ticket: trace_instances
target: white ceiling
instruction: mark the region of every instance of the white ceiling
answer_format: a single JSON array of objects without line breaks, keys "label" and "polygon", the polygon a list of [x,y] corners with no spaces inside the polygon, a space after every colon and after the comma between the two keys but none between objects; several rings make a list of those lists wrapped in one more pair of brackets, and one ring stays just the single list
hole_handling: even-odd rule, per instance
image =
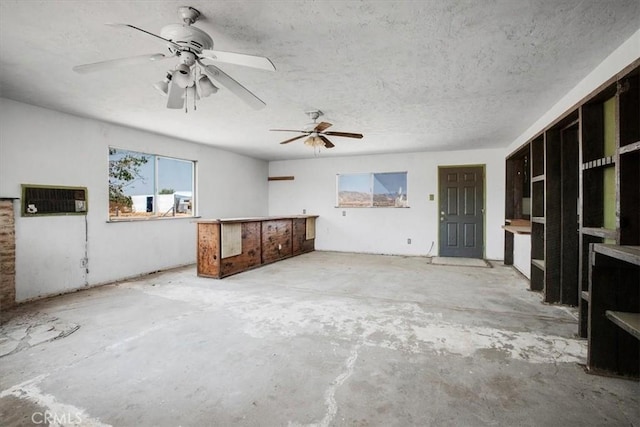
[{"label": "white ceiling", "polygon": [[[309,120],[304,111],[318,108],[326,113],[321,119],[334,123],[330,130],[364,133],[363,140],[332,137],[336,148],[321,151],[321,156],[505,147],[518,136],[640,27],[640,4],[637,0],[359,1],[259,1],[146,1],[0,0],[0,96],[14,100],[206,144],[268,160],[314,157],[314,151],[299,140],[285,146],[278,143],[297,134],[270,132],[271,128],[302,129]],[[197,8],[204,17],[195,24],[213,37],[215,49],[268,56],[277,68],[276,73],[224,64],[220,67],[266,102],[267,108],[255,111],[225,89],[199,102],[196,111],[166,110],[166,101],[151,85],[166,75],[167,61],[84,75],[71,71],[74,65],[163,51],[151,37],[103,25],[108,22],[128,23],[157,34],[164,25],[179,22],[177,8],[186,5]]]}]

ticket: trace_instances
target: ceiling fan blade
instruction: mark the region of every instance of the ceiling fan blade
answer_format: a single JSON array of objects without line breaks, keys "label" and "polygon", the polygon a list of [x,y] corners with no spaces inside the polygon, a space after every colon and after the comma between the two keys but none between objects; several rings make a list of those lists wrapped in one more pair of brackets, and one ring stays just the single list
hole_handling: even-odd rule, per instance
[{"label": "ceiling fan blade", "polygon": [[325,135],[336,136],[361,139],[364,135],[357,133],[339,132],[327,131],[329,132],[324,132]]},{"label": "ceiling fan blade", "polygon": [[274,65],[269,58],[258,56],[238,53],[206,49],[202,51],[202,56],[205,58],[222,62],[270,71],[274,71],[276,70]]},{"label": "ceiling fan blade", "polygon": [[318,135],[319,137],[324,143],[325,148],[332,148],[336,146],[324,136],[322,135]]},{"label": "ceiling fan blade", "polygon": [[250,106],[255,109],[262,109],[267,105],[251,92],[214,65],[206,65],[199,61],[198,61],[200,65],[202,65],[204,72],[210,77],[228,89]]},{"label": "ceiling fan blade", "polygon": [[122,28],[129,29],[141,32],[147,35],[152,37],[158,41],[162,41],[164,44],[179,50],[183,49],[179,44],[147,31],[129,24],[113,23],[107,23],[106,25],[118,28]]},{"label": "ceiling fan blade", "polygon": [[299,130],[280,129],[279,129],[270,129],[270,131],[277,131],[294,132],[299,132],[310,133],[309,131]]},{"label": "ceiling fan blade", "polygon": [[280,142],[280,144],[286,144],[294,141],[305,137],[309,135],[307,134],[303,135],[297,136],[296,137]]},{"label": "ceiling fan blade", "polygon": [[[175,78],[172,77],[168,92],[167,108],[172,109],[179,109],[183,108],[184,104],[184,94],[186,89],[181,88],[177,83]],[[174,70],[174,74],[176,73]]]},{"label": "ceiling fan blade", "polygon": [[327,122],[322,122],[318,124],[317,124],[313,131],[320,132],[321,132],[328,128],[332,126],[332,124]]},{"label": "ceiling fan blade", "polygon": [[159,53],[155,54],[150,54],[131,57],[108,60],[99,62],[75,66],[73,67],[73,71],[82,74],[110,69],[119,67],[139,64],[147,62],[153,62],[173,57],[174,56],[169,56]]}]

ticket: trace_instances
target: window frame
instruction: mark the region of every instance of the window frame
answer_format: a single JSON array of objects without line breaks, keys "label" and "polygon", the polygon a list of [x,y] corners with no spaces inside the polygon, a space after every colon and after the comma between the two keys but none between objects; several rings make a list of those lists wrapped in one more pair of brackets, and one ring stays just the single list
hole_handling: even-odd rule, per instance
[{"label": "window frame", "polygon": [[[195,160],[170,156],[162,154],[157,154],[109,145],[109,166],[111,163],[111,150],[118,152],[147,157],[152,164],[153,171],[150,175],[144,177],[153,179],[151,186],[153,190],[153,194],[146,195],[153,198],[153,208],[152,215],[139,215],[141,216],[129,215],[121,216],[113,215],[111,208],[111,197],[109,193],[108,198],[109,205],[107,222],[129,222],[180,219],[190,219],[197,218],[197,200],[196,191],[198,162]],[[190,208],[191,214],[176,215],[175,203],[173,207],[173,214],[169,216],[159,212],[159,198],[161,189],[159,185],[159,180],[160,172],[159,163],[161,159],[183,162],[187,163],[191,165],[191,174],[190,181],[191,185]],[[111,177],[109,174],[108,181],[108,188],[111,184]],[[179,192],[174,191],[174,195]],[[128,195],[128,197],[133,197],[133,195]]]},{"label": "window frame", "polygon": [[[336,191],[335,208],[409,208],[408,193],[407,186],[408,188],[408,171],[391,171],[389,172],[364,172],[358,173],[336,174]],[[374,198],[376,194],[375,191],[375,183],[377,175],[387,175],[389,174],[395,174],[404,175],[404,192],[400,195],[404,196],[401,199],[402,205],[392,205],[394,206],[386,205],[376,205]],[[340,199],[340,181],[341,177],[348,177],[361,176],[364,175],[369,175],[369,188],[367,192],[369,196],[369,204],[358,206],[341,204]]]}]

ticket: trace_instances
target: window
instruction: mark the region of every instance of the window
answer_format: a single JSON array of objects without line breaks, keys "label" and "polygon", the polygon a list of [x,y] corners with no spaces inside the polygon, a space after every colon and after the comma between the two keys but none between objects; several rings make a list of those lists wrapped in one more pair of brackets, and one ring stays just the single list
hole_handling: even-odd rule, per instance
[{"label": "window", "polygon": [[109,147],[109,220],[125,220],[159,218],[190,217],[194,215],[194,190],[195,162],[191,161]]},{"label": "window", "polygon": [[337,207],[408,207],[407,198],[407,172],[389,172],[383,173],[341,174],[337,175]]}]

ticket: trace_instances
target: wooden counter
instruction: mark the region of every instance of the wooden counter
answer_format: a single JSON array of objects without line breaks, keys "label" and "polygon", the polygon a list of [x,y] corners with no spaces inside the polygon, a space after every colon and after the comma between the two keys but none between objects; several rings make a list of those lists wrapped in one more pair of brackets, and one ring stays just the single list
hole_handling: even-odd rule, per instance
[{"label": "wooden counter", "polygon": [[221,278],[300,254],[313,251],[315,239],[315,222],[318,215],[297,215],[293,216],[284,216],[203,220],[197,221],[197,275],[203,277]]}]

